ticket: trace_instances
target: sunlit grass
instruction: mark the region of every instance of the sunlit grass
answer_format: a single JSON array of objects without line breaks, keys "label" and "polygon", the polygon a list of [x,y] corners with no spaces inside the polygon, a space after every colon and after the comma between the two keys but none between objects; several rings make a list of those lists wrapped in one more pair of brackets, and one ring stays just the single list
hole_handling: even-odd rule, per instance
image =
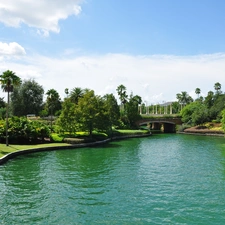
[{"label": "sunlit grass", "polygon": [[7,154],[18,151],[22,150],[26,150],[38,148],[54,147],[61,146],[67,146],[70,144],[64,143],[48,143],[50,144],[45,144],[29,145],[11,145],[7,146],[4,144],[0,144],[0,158]]},{"label": "sunlit grass", "polygon": [[[61,140],[62,142],[64,137],[56,134],[52,134],[52,138],[54,139],[55,143],[40,144],[28,145],[12,145],[6,146],[6,144],[0,144],[0,158],[10,153],[22,150],[26,150],[39,148],[56,147],[64,146],[68,146],[71,144],[61,142]],[[122,135],[126,134],[125,135],[143,134],[148,133],[147,131],[143,130],[117,130],[117,132],[122,134]],[[89,134],[86,132],[78,132],[75,134],[79,137],[80,136],[86,136]],[[101,135],[107,137],[107,135],[103,133],[97,133],[93,132],[93,134],[97,135],[95,134]]]},{"label": "sunlit grass", "polygon": [[122,134],[142,134],[149,133],[149,131],[147,130],[115,130],[118,132]]}]

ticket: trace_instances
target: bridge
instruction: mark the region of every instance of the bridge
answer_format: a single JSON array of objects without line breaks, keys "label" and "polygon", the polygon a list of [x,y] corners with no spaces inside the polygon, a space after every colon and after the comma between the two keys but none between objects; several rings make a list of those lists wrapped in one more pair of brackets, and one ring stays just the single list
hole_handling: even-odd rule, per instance
[{"label": "bridge", "polygon": [[141,117],[143,118],[135,123],[139,126],[146,126],[151,130],[160,130],[164,132],[165,133],[175,133],[176,131],[176,125],[181,125],[182,123],[181,118],[177,116],[154,115],[148,115],[148,117]]}]

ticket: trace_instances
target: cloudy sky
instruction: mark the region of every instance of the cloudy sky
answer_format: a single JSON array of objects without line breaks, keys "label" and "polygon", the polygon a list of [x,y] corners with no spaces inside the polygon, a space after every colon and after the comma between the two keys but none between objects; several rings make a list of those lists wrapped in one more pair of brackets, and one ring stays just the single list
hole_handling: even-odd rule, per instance
[{"label": "cloudy sky", "polygon": [[[203,96],[207,95],[207,91],[214,91],[214,83],[221,82],[223,92],[225,87],[225,0],[108,0],[4,0],[0,0],[0,74],[8,69],[13,71],[24,80],[33,79],[43,86],[45,92],[52,88],[58,91],[62,99],[65,97],[64,91],[66,87],[70,89],[77,87],[93,89],[96,94],[103,95],[107,93],[112,93],[116,95],[116,88],[122,84],[127,88],[127,93],[141,96],[143,100],[149,104],[175,100],[176,94],[182,91],[186,91],[195,98],[195,88],[200,88]],[[0,96],[4,96],[1,90]]]}]

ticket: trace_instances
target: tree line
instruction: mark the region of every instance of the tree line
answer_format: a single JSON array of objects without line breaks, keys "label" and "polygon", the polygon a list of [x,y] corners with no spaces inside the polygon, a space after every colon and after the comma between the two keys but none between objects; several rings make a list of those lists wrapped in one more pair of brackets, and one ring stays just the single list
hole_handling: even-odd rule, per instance
[{"label": "tree line", "polygon": [[[65,87],[65,93],[66,97],[62,100],[56,89],[50,89],[45,93],[43,87],[33,79],[25,80],[22,81],[13,71],[7,70],[0,75],[1,89],[7,93],[7,101],[0,97],[0,115],[2,127],[0,136],[9,137],[8,130],[12,133],[12,129],[8,129],[12,124],[12,120],[17,124],[27,124],[23,121],[19,123],[16,119],[11,119],[14,117],[25,117],[29,114],[33,114],[42,118],[49,117],[51,122],[46,127],[41,124],[32,124],[32,126],[24,125],[28,130],[25,133],[33,134],[34,139],[38,137],[42,137],[50,132],[68,133],[72,134],[78,131],[87,131],[91,137],[94,130],[105,132],[111,134],[113,128],[128,129],[137,128],[136,123],[141,117],[138,107],[145,107],[140,96],[132,93],[128,94],[125,86],[121,84],[116,89],[120,102],[118,103],[116,98],[112,93],[101,96],[95,94],[94,90],[87,89],[83,89],[79,87],[75,87],[71,90]],[[223,114],[225,95],[221,90],[221,84],[217,82],[214,86],[215,91],[209,91],[206,97],[201,96],[201,92],[200,88],[196,88],[197,99],[194,100],[186,91],[176,94],[177,101],[172,103],[174,112],[182,116],[183,122],[191,125],[195,125],[210,121],[221,121]],[[38,130],[38,126],[42,127],[41,132],[35,134],[34,130]],[[44,95],[46,95],[46,100],[44,101]]]},{"label": "tree line", "polygon": [[[6,124],[1,126],[4,128],[0,134],[1,135],[5,134],[3,130],[6,130],[6,139],[9,136],[7,132],[10,131],[12,137],[12,128],[8,129],[12,124],[13,121],[19,124],[18,120],[11,118],[18,117],[25,117],[29,114],[33,114],[41,118],[50,117],[51,124],[47,127],[52,131],[63,133],[67,132],[71,134],[77,131],[87,131],[91,137],[94,130],[105,132],[109,134],[111,133],[113,127],[120,128],[135,128],[136,126],[135,122],[140,116],[138,112],[138,106],[141,102],[141,97],[132,93],[128,97],[125,85],[121,85],[116,89],[122,104],[119,105],[116,98],[113,94],[107,94],[103,96],[96,95],[93,90],[76,87],[70,90],[66,87],[65,92],[66,96],[62,101],[56,89],[50,89],[45,94],[43,87],[34,80],[32,79],[22,81],[13,71],[7,70],[0,75],[1,89],[7,93],[7,102],[5,102],[3,97],[0,100],[0,116],[2,120],[1,124],[4,124],[4,120],[6,119]],[[44,94],[47,97],[44,103]],[[47,134],[47,131],[43,131],[42,134]],[[34,125],[36,126],[33,130],[37,129],[37,124]],[[24,120],[20,123],[25,124]],[[31,133],[30,129],[27,133]]]},{"label": "tree line", "polygon": [[182,121],[187,124],[189,124],[193,126],[196,125],[200,125],[206,122],[221,122],[223,117],[223,111],[225,108],[225,95],[222,91],[221,88],[221,84],[218,82],[214,84],[214,91],[209,90],[206,97],[201,96],[201,89],[196,87],[195,92],[197,96],[195,100],[191,97],[189,96],[187,92],[182,92],[177,94],[177,96],[176,96],[181,107],[180,115],[182,116]]}]

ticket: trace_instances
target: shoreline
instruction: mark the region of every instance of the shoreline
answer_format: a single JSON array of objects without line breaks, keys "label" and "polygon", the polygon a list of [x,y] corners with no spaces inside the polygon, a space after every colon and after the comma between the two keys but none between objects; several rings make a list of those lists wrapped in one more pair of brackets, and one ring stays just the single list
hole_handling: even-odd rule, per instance
[{"label": "shoreline", "polygon": [[184,132],[175,132],[178,134],[185,134],[192,135],[207,136],[211,136],[224,137],[225,135],[224,133],[214,133],[210,132],[212,133],[205,131],[207,132],[188,132],[182,131]]},{"label": "shoreline", "polygon": [[148,137],[153,135],[150,133],[148,134],[144,134],[128,135],[120,136],[109,138],[105,140],[88,143],[73,144],[66,146],[53,146],[47,147],[33,148],[24,150],[20,150],[13,152],[7,154],[0,158],[0,165],[2,165],[6,163],[8,161],[18,156],[28,154],[45,151],[53,151],[65,149],[65,150],[77,148],[92,147],[93,147],[105,144],[115,140],[120,140],[129,138]]},{"label": "shoreline", "polygon": [[[105,144],[111,142],[115,140],[121,140],[131,138],[139,138],[152,136],[152,133],[148,133],[150,134],[144,134],[128,135],[118,136],[106,139],[102,141],[98,141],[89,143],[71,144],[67,146],[54,146],[34,148],[24,150],[20,150],[13,152],[7,154],[0,158],[0,166],[4,164],[10,160],[16,158],[17,156],[34,153],[38,152],[51,151],[63,150],[64,148],[65,150],[72,149],[88,147],[93,147]],[[188,132],[182,131],[184,132],[176,132],[176,134],[196,135],[201,136],[209,136],[224,137],[225,135],[224,133],[211,133],[206,131],[204,132]]]}]

